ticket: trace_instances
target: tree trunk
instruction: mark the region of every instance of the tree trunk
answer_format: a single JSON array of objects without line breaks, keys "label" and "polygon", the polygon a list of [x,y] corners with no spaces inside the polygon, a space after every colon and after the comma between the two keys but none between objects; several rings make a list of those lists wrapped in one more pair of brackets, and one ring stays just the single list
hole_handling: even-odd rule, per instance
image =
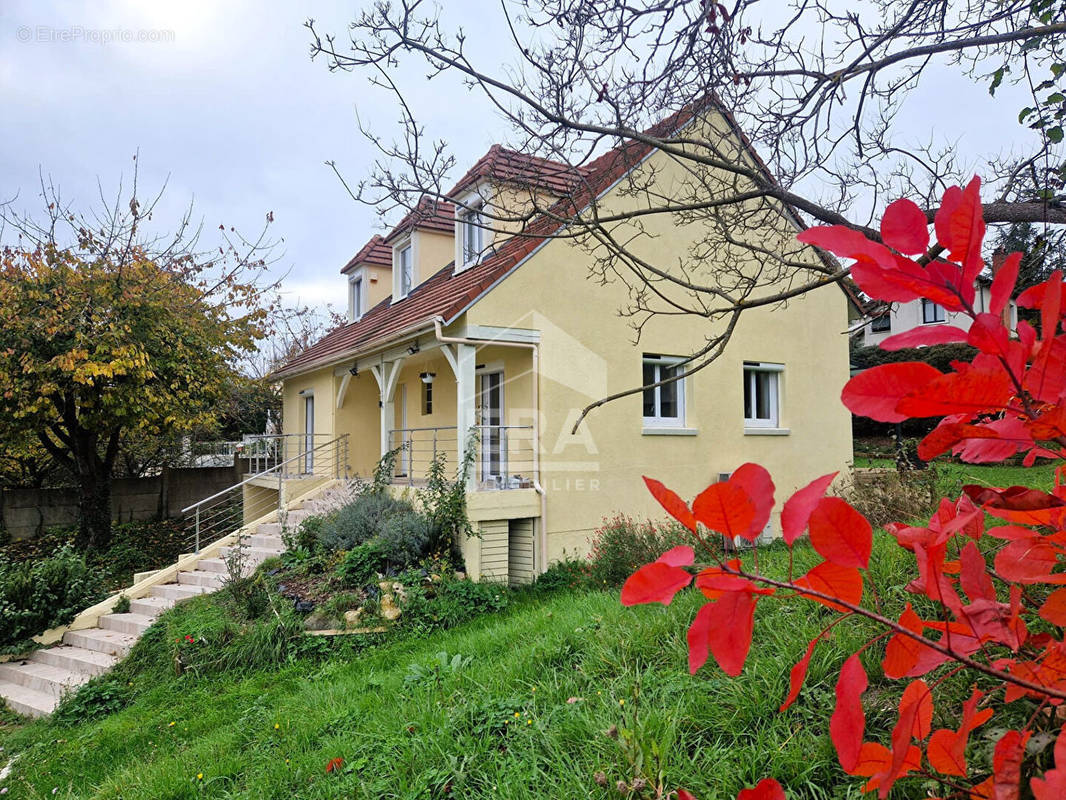
[{"label": "tree trunk", "polygon": [[82,466],[89,469],[79,469],[79,531],[76,544],[80,549],[91,550],[105,550],[111,542],[112,511],[111,506],[111,475],[100,469],[98,464]]}]

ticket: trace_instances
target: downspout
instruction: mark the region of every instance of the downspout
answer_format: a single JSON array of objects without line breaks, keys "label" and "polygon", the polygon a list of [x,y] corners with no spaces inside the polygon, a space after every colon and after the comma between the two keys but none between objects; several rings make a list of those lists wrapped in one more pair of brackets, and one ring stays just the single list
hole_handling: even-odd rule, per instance
[{"label": "downspout", "polygon": [[547,524],[546,493],[540,481],[540,418],[539,395],[539,344],[534,342],[525,343],[463,337],[444,336],[442,328],[443,319],[439,316],[434,319],[434,331],[437,343],[446,344],[491,345],[529,349],[532,355],[532,371],[533,375],[532,398],[534,407],[533,430],[533,456],[534,488],[540,499],[540,522],[538,535],[541,557],[537,569],[538,574],[545,571],[547,564]]}]

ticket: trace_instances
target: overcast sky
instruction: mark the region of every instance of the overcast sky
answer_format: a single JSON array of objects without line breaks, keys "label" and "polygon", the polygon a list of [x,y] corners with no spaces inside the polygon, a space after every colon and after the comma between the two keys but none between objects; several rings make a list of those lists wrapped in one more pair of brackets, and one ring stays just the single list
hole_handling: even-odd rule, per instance
[{"label": "overcast sky", "polygon": [[[267,3],[260,0],[86,0],[82,1],[0,0],[0,202],[17,195],[17,208],[40,209],[38,172],[49,174],[73,203],[86,207],[97,199],[97,180],[112,197],[121,176],[131,176],[133,154],[139,151],[141,196],[170,181],[156,221],[176,220],[191,200],[209,235],[220,223],[256,234],[268,212],[274,211],[273,237],[284,240],[276,270],[289,270],[284,284],[290,302],[344,304],[343,282],[337,271],[380,225],[373,212],[352,200],[324,162],[332,158],[352,181],[368,170],[375,155],[356,129],[356,111],[367,124],[385,133],[393,129],[397,110],[359,74],[330,73],[322,61],[311,62],[305,19],[313,16],[322,29],[342,33],[360,2]],[[993,102],[986,91],[948,70],[909,102],[904,116],[925,139],[931,128],[944,142],[957,140],[961,151],[976,167],[982,154],[1007,152],[1027,135],[1015,120],[1025,98],[1006,90]],[[454,82],[427,82],[412,75],[413,104],[428,130],[450,142],[462,170],[508,132],[503,122]],[[481,0],[447,0],[447,12],[476,23],[467,27],[470,40],[494,68],[507,56],[492,49],[506,38],[492,24],[492,4]],[[151,41],[110,42],[116,31]]]}]

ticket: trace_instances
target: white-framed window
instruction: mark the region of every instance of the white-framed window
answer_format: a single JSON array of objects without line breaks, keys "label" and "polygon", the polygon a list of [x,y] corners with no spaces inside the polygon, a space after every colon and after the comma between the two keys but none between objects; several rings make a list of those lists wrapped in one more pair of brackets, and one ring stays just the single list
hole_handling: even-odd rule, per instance
[{"label": "white-framed window", "polygon": [[[643,390],[643,423],[646,428],[652,428],[670,426],[680,427],[685,425],[685,391],[684,378]],[[644,354],[642,361],[642,383],[646,386],[676,377],[681,370],[682,358],[652,354]]]},{"label": "white-framed window", "polygon": [[942,323],[946,321],[946,312],[944,307],[924,298],[922,300],[922,320],[923,324]]},{"label": "white-framed window", "polygon": [[871,324],[871,332],[887,332],[891,331],[891,317],[890,313],[886,312],[874,318]]},{"label": "white-framed window", "polygon": [[349,280],[349,317],[352,322],[357,321],[362,317],[365,312],[365,297],[363,276],[361,274],[353,277]]},{"label": "white-framed window", "polygon": [[395,252],[395,265],[396,279],[395,292],[397,300],[406,297],[412,289],[414,284],[414,268],[413,241],[409,241],[396,247]]},{"label": "white-framed window", "polygon": [[427,416],[433,414],[433,382],[423,381],[422,384],[422,415]]},{"label": "white-framed window", "polygon": [[458,208],[457,214],[459,253],[458,269],[463,269],[478,263],[482,255],[484,244],[484,235],[482,211],[482,203],[476,200],[468,202],[468,208]]},{"label": "white-framed window", "polygon": [[744,423],[746,428],[780,428],[780,383],[784,365],[778,364],[745,361],[743,372],[744,408]]}]

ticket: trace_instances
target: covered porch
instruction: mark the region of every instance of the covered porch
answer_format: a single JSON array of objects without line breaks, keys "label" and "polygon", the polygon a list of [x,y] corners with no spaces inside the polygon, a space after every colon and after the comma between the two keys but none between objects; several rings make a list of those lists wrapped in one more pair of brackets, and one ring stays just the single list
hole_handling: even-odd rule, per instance
[{"label": "covered porch", "polygon": [[354,471],[367,477],[385,454],[395,451],[391,483],[409,488],[424,486],[434,464],[439,464],[445,477],[452,480],[467,459],[468,492],[534,490],[540,485],[536,380],[533,348],[498,341],[473,343],[437,341],[431,337],[374,357],[354,360],[350,366],[336,369],[337,398],[335,432],[352,434]]},{"label": "covered porch", "polygon": [[463,544],[465,562],[472,577],[511,583],[528,583],[543,566],[540,541],[543,524],[544,500],[541,486],[536,344],[535,331],[498,331],[492,341],[425,336],[372,356],[359,358],[333,372],[336,390],[335,432],[352,434],[353,471],[367,478],[385,454],[395,452],[390,478],[397,492],[423,487],[436,464],[446,480],[454,480],[465,460],[467,467],[467,514],[478,535]]}]

